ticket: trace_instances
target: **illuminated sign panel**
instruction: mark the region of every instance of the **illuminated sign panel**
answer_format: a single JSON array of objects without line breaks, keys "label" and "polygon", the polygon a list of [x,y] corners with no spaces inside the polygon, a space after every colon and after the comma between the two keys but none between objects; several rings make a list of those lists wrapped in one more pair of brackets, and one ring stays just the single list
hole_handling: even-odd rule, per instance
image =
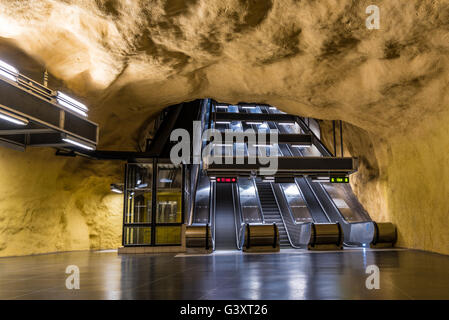
[{"label": "illuminated sign panel", "polygon": [[331,183],[349,183],[349,177],[331,177],[330,180]]},{"label": "illuminated sign panel", "polygon": [[216,181],[218,183],[234,183],[238,180],[235,178],[217,178]]}]

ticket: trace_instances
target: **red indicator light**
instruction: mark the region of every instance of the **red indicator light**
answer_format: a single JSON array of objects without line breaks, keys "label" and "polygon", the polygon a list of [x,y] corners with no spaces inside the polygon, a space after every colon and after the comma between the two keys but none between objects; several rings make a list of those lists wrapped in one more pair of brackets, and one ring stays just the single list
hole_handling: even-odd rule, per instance
[{"label": "red indicator light", "polygon": [[233,183],[237,181],[237,178],[216,178],[216,182],[225,183],[229,183],[233,182]]}]

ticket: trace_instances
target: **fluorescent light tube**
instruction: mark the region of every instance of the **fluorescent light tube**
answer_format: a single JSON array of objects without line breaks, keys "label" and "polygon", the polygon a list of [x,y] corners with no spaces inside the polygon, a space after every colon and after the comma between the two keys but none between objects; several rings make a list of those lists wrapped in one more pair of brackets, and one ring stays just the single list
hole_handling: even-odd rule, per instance
[{"label": "fluorescent light tube", "polygon": [[71,139],[72,138],[63,138],[62,140],[68,143],[79,147],[85,149],[90,150],[94,150],[94,148],[90,146],[79,142]]},{"label": "fluorescent light tube", "polygon": [[228,144],[216,143],[218,144],[213,144],[215,148],[216,147],[229,147],[234,145],[232,144]]},{"label": "fluorescent light tube", "polygon": [[29,123],[28,119],[18,116],[6,111],[0,110],[0,119],[5,120],[14,124],[21,125],[23,126],[28,124]]},{"label": "fluorescent light tube", "polygon": [[57,93],[57,97],[61,99],[65,100],[68,102],[72,104],[76,107],[85,111],[88,111],[88,108],[83,104],[70,97],[63,93],[58,91]]},{"label": "fluorescent light tube", "polygon": [[17,82],[17,77],[19,73],[17,69],[14,67],[0,60],[0,76],[4,76],[3,77],[13,81]]},{"label": "fluorescent light tube", "polygon": [[271,147],[269,148],[274,147],[274,145],[264,144],[253,144],[254,147]]},{"label": "fluorescent light tube", "polygon": [[307,148],[311,146],[309,145],[304,145],[306,144],[302,145],[298,144],[293,144],[295,145],[291,145],[291,147],[302,148]]},{"label": "fluorescent light tube", "polygon": [[18,71],[16,68],[8,64],[3,61],[0,60],[0,68],[5,69],[10,72],[16,74],[17,76],[19,72]]},{"label": "fluorescent light tube", "polygon": [[17,82],[17,77],[11,74],[0,69],[0,76],[1,76],[10,80]]},{"label": "fluorescent light tube", "polygon": [[87,117],[87,114],[83,111],[64,101],[65,100],[57,99],[57,102],[61,105],[69,109],[86,117]]},{"label": "fluorescent light tube", "polygon": [[262,122],[245,122],[249,125],[261,125],[264,123]]}]

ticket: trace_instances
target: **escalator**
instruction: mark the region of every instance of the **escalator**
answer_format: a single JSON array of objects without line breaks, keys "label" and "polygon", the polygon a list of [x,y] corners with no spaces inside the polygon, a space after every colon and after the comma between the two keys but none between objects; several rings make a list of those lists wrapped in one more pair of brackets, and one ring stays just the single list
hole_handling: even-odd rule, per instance
[{"label": "escalator", "polygon": [[234,250],[238,248],[237,245],[236,218],[234,204],[234,184],[228,183],[219,184],[221,183],[215,185],[215,217],[214,221],[215,235],[215,250]]},{"label": "escalator", "polygon": [[[344,243],[349,246],[356,246],[365,245],[371,241],[374,231],[374,226],[368,214],[353,193],[350,185],[339,185],[322,182],[315,182],[310,177],[295,178],[295,184],[304,197],[311,216],[315,223],[339,223],[344,231]],[[306,148],[293,148],[287,145],[279,145],[279,149],[282,154],[286,156],[298,156],[303,157],[323,155],[324,156],[332,156],[329,154],[323,154],[314,146]],[[277,129],[281,133],[299,133],[301,129],[296,126],[281,126],[272,122],[269,129]]]},{"label": "escalator", "polygon": [[[339,223],[344,231],[346,245],[356,245],[369,243],[373,227],[368,215],[363,209],[348,186],[341,186],[316,182],[308,177],[298,177],[282,183],[262,182],[258,179],[240,177],[236,183],[211,183],[205,174],[198,173],[194,195],[194,206],[191,212],[191,224],[196,225],[210,225],[215,250],[233,250],[242,248],[242,224],[254,225],[256,226],[277,224],[280,248],[302,248],[308,244],[313,224],[332,224]],[[284,134],[298,134],[306,131],[297,124],[277,123],[272,121],[264,122],[256,122],[234,120],[230,121],[216,121],[210,126],[222,132],[229,130],[242,133],[246,130],[263,131],[277,130]],[[322,152],[312,145],[305,149],[285,143],[278,145],[278,153],[285,157],[297,157],[320,156]],[[231,148],[225,148],[226,144],[217,143],[213,154],[230,156],[240,147],[244,149],[245,155],[254,156],[264,150],[265,146],[259,146],[255,149],[250,149],[243,143],[237,143]],[[227,113],[271,113],[268,107],[228,106]]]},{"label": "escalator", "polygon": [[291,248],[290,241],[278,205],[270,183],[268,182],[256,182],[256,185],[261,206],[265,224],[276,224],[278,228],[279,232],[279,242],[281,248]]}]

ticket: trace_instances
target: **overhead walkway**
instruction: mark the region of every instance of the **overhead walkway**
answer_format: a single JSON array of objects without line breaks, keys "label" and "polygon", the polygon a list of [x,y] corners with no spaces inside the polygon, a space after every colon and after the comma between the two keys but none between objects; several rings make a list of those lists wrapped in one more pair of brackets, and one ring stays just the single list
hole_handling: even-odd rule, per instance
[{"label": "overhead walkway", "polygon": [[55,91],[19,73],[17,69],[5,63],[0,60],[0,145],[23,151],[27,147],[49,147],[73,149],[95,150],[98,140],[98,125],[88,120],[87,115],[88,110],[86,106],[61,92]]}]

